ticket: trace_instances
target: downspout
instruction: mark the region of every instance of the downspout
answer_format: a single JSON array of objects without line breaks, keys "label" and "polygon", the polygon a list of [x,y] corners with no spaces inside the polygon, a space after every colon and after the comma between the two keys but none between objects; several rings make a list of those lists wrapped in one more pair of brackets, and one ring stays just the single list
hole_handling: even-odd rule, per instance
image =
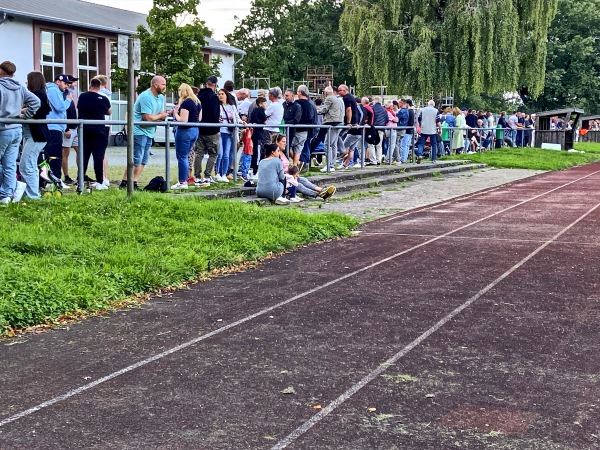
[{"label": "downspout", "polygon": [[245,51],[242,55],[241,53],[241,58],[238,60],[236,62],[234,57],[234,63],[232,69],[232,76],[234,83],[235,81],[235,68],[244,58],[246,54]]}]

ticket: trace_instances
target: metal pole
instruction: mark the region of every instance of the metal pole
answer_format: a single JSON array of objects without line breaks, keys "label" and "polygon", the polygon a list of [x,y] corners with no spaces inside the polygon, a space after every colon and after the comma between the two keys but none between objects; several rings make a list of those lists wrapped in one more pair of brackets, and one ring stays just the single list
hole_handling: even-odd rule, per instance
[{"label": "metal pole", "polygon": [[165,132],[165,171],[166,169],[165,177],[167,188],[171,187],[170,178],[170,121],[166,119]]},{"label": "metal pole", "polygon": [[85,192],[84,185],[84,158],[83,151],[84,153],[83,130],[83,123],[80,122],[78,125],[78,129],[79,149],[77,153],[78,167],[78,173],[77,177],[78,187],[78,192],[81,193]]},{"label": "metal pole", "polygon": [[233,154],[234,154],[233,163],[233,181],[236,182],[237,180],[237,175],[239,166],[238,157],[237,159],[238,154],[239,134],[239,129],[236,124],[234,128],[233,142],[232,143],[234,151]]},{"label": "metal pole", "polygon": [[133,55],[134,49],[133,38],[129,36],[128,43],[128,79],[127,112],[127,195],[132,196],[134,189],[134,161],[133,156],[134,134],[133,128],[134,116],[134,94],[135,84],[133,64]]},{"label": "metal pole", "polygon": [[361,154],[361,168],[364,168],[365,162],[366,151],[365,146],[365,141],[366,129],[363,125],[362,130],[361,148],[360,152]]},{"label": "metal pole", "polygon": [[331,148],[333,148],[331,140],[331,125],[327,130],[327,144],[325,147],[325,158],[326,162],[327,172],[328,174],[330,171],[330,167],[333,167],[334,163],[330,161],[330,158]]}]

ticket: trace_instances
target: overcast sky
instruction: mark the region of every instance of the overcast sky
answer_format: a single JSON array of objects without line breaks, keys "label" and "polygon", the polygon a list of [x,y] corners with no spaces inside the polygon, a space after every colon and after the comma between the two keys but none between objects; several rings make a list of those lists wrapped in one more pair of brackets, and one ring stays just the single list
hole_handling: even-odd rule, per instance
[{"label": "overcast sky", "polygon": [[[213,38],[222,41],[225,35],[231,33],[238,22],[234,17],[244,18],[249,12],[251,4],[251,0],[201,0],[198,10],[200,18],[204,21],[207,27],[213,31]],[[153,4],[153,0],[85,0],[94,3],[148,14]]]}]

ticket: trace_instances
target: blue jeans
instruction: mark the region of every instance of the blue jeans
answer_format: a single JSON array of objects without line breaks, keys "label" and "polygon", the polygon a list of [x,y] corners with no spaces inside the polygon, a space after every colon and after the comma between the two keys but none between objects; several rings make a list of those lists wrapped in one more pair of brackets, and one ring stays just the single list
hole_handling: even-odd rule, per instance
[{"label": "blue jeans", "polygon": [[150,149],[152,145],[152,138],[142,134],[138,135],[134,135],[134,166],[146,165],[148,164]]},{"label": "blue jeans", "polygon": [[407,133],[402,137],[401,146],[401,152],[400,161],[404,163],[407,160],[409,152],[409,148],[412,142],[413,134],[409,134]]},{"label": "blue jeans", "polygon": [[26,196],[31,199],[40,199],[39,186],[39,181],[38,158],[40,153],[44,148],[47,142],[34,142],[27,126],[27,129],[23,128],[23,133],[25,140],[25,145],[24,145],[20,160],[19,169],[22,181],[27,184],[25,192]]},{"label": "blue jeans", "polygon": [[303,177],[299,177],[298,181],[297,192],[301,194],[306,197],[314,198],[319,194],[315,189],[317,186],[310,182],[307,178]]},{"label": "blue jeans", "polygon": [[240,164],[241,162],[241,170],[242,176],[246,176],[247,178],[252,159],[252,155],[246,154],[242,154]]},{"label": "blue jeans", "polygon": [[178,182],[187,182],[189,171],[189,164],[188,157],[198,137],[198,128],[194,127],[178,127],[175,137],[175,150],[178,163]]},{"label": "blue jeans", "polygon": [[437,157],[437,134],[433,134],[429,135],[425,134],[420,134],[418,142],[418,146],[416,154],[419,157],[421,157],[423,153],[423,148],[428,136],[430,138],[431,152],[431,157],[432,161],[435,161]]},{"label": "blue jeans", "polygon": [[16,184],[16,164],[19,150],[19,146],[22,136],[22,129],[20,125],[19,127],[0,130],[0,199],[8,197],[12,198]]},{"label": "blue jeans", "polygon": [[223,133],[222,131],[221,136],[221,145],[220,145],[216,163],[216,171],[217,175],[226,176],[229,169],[230,155],[232,144],[232,135],[229,133]]}]

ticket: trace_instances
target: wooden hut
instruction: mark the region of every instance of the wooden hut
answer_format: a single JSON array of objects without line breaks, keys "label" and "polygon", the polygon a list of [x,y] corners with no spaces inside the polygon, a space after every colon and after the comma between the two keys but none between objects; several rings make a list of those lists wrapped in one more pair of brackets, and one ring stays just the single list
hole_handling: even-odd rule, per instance
[{"label": "wooden hut", "polygon": [[581,117],[581,126],[579,132],[579,142],[600,142],[600,130],[592,129],[591,123],[595,121],[600,122],[600,115],[593,115],[591,116]]},{"label": "wooden hut", "polygon": [[[575,141],[575,134],[578,127],[579,118],[584,111],[576,108],[566,108],[558,110],[547,111],[536,113],[535,130],[535,147],[542,148],[559,148],[562,150],[568,150],[573,149],[573,145]],[[562,127],[559,129],[553,129],[552,123],[562,122]]]}]

